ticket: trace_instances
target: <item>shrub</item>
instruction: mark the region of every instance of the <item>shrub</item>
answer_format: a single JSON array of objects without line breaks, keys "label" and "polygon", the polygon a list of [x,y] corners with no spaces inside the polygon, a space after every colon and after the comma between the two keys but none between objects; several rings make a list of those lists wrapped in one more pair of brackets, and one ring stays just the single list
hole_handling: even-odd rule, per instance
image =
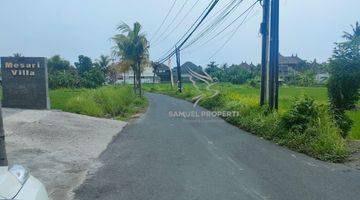
[{"label": "shrub", "polygon": [[318,105],[313,99],[306,97],[296,100],[290,110],[285,113],[281,118],[281,127],[287,130],[280,138],[281,143],[300,152],[306,153],[312,156],[323,160],[327,160],[337,162],[343,161],[347,157],[348,153],[344,142],[340,134],[341,132],[332,119],[326,107]]},{"label": "shrub", "polygon": [[316,119],[319,115],[319,106],[317,105],[316,104],[314,99],[308,97],[304,97],[304,98],[297,99],[294,103],[291,109],[284,114],[281,121],[282,126],[287,130],[292,132],[296,132],[300,133],[305,131],[308,127],[310,122],[311,122]]},{"label": "shrub", "polygon": [[80,85],[81,87],[90,88],[96,88],[102,86],[105,82],[105,76],[102,71],[98,68],[93,68],[88,71],[84,72],[81,76],[80,81]]},{"label": "shrub", "polygon": [[200,102],[200,105],[205,108],[212,110],[214,110],[215,109],[223,106],[225,101],[224,102],[224,98],[222,94],[219,94],[213,97],[208,97]]},{"label": "shrub", "polygon": [[51,89],[64,88],[74,88],[78,87],[79,82],[78,80],[78,76],[73,71],[67,70],[69,71],[56,71],[50,74],[49,77],[49,86]]}]

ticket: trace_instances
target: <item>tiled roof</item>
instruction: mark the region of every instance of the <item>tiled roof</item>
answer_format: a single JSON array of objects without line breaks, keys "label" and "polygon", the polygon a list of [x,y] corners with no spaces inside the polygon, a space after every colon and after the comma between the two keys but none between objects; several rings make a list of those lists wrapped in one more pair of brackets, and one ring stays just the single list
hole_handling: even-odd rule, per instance
[{"label": "tiled roof", "polygon": [[282,64],[299,64],[305,62],[305,61],[301,59],[296,55],[294,57],[294,55],[286,57],[287,56],[282,56],[280,53],[279,59],[279,63]]}]

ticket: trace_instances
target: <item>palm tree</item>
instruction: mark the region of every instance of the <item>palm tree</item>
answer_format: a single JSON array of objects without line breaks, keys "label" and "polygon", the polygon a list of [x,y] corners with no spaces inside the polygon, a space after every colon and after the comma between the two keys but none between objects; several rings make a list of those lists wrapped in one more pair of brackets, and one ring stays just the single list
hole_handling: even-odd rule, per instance
[{"label": "palm tree", "polygon": [[106,74],[107,72],[108,67],[109,67],[111,62],[111,58],[108,56],[102,55],[99,57],[100,58],[96,60],[95,65],[95,66],[100,68],[103,73]]},{"label": "palm tree", "polygon": [[155,62],[151,62],[151,66],[153,70],[153,84],[155,84],[156,73],[157,74],[158,73],[160,66],[160,64]]},{"label": "palm tree", "polygon": [[351,25],[353,33],[345,32],[344,33],[343,38],[347,39],[347,40],[351,41],[358,37],[360,37],[360,26],[359,22],[356,22],[355,26],[352,25],[352,27]]},{"label": "palm tree", "polygon": [[142,97],[141,84],[141,71],[148,65],[149,61],[149,43],[144,33],[141,32],[142,28],[141,23],[135,22],[132,29],[130,26],[124,23],[120,24],[116,29],[121,33],[116,35],[112,38],[116,45],[113,52],[115,56],[119,58],[120,63],[125,63],[130,65],[134,73],[134,89],[135,93],[137,93]]}]

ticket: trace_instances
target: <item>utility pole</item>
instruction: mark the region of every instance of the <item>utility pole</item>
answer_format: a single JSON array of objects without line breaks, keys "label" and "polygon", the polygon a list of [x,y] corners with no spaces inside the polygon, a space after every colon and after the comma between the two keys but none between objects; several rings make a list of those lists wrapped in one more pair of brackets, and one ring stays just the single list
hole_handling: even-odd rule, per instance
[{"label": "utility pole", "polygon": [[269,28],[270,8],[270,0],[262,0],[263,4],[263,21],[261,25],[260,31],[262,35],[262,51],[261,76],[261,85],[260,104],[261,106],[265,105],[267,90],[267,74],[269,50]]},{"label": "utility pole", "polygon": [[272,109],[278,109],[278,101],[279,83],[278,78],[279,80],[278,72],[279,74],[279,0],[272,0],[271,3],[271,9],[270,42],[270,51],[269,68],[270,66],[269,73],[269,107]]},{"label": "utility pole", "polygon": [[2,116],[1,103],[0,104],[0,167],[2,166],[6,166],[8,165],[6,152],[5,143],[5,137],[3,125],[3,120]]},{"label": "utility pole", "polygon": [[274,8],[274,16],[273,14],[274,20],[274,57],[275,55],[274,60],[275,82],[275,88],[274,103],[275,109],[277,109],[278,111],[279,105],[279,54],[280,56],[279,47],[279,22],[280,8],[280,4],[279,0],[274,0],[273,4]]},{"label": "utility pole", "polygon": [[180,49],[177,47],[175,47],[176,55],[177,70],[178,84],[178,90],[181,94],[182,92],[182,80],[181,73],[182,75],[181,69],[180,54]]},{"label": "utility pole", "polygon": [[172,69],[171,56],[168,60],[169,75],[170,77],[171,86],[172,90],[174,86],[174,82],[173,77],[174,79]]}]

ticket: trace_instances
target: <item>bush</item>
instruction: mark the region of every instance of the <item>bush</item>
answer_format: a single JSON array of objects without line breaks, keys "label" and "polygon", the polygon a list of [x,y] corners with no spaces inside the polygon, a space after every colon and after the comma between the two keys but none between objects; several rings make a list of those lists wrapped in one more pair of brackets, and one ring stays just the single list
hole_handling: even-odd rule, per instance
[{"label": "bush", "polygon": [[300,152],[306,153],[312,156],[323,160],[327,160],[335,162],[339,162],[344,160],[348,154],[345,144],[340,134],[341,132],[332,119],[328,110],[325,106],[321,106],[315,103],[314,99],[306,97],[296,100],[290,110],[285,113],[281,118],[281,127],[287,130],[281,137],[281,143]]},{"label": "bush", "polygon": [[78,87],[79,82],[76,73],[75,73],[71,71],[56,71],[49,75],[49,86],[51,89],[66,88],[74,88]]},{"label": "bush", "polygon": [[223,106],[225,102],[224,98],[222,94],[219,94],[211,98],[209,97],[201,101],[200,104],[203,107],[211,110],[215,110],[215,109]]},{"label": "bush", "polygon": [[310,122],[311,122],[317,118],[318,118],[319,114],[319,106],[317,105],[316,104],[314,99],[308,97],[304,97],[304,98],[297,99],[294,103],[291,109],[284,114],[281,121],[282,127],[289,131],[299,133],[304,132],[308,127]]},{"label": "bush", "polygon": [[247,83],[250,87],[255,88],[260,88],[261,86],[261,81],[260,77],[256,77],[254,78],[253,78],[249,80],[248,81]]},{"label": "bush", "polygon": [[88,71],[85,72],[81,75],[80,84],[81,87],[90,88],[96,88],[102,86],[105,82],[105,76],[102,71],[98,68],[93,68]]},{"label": "bush", "polygon": [[333,108],[331,111],[333,118],[335,122],[340,129],[341,134],[343,138],[345,138],[347,137],[349,133],[352,128],[354,122],[347,116],[345,111],[340,110]]}]

